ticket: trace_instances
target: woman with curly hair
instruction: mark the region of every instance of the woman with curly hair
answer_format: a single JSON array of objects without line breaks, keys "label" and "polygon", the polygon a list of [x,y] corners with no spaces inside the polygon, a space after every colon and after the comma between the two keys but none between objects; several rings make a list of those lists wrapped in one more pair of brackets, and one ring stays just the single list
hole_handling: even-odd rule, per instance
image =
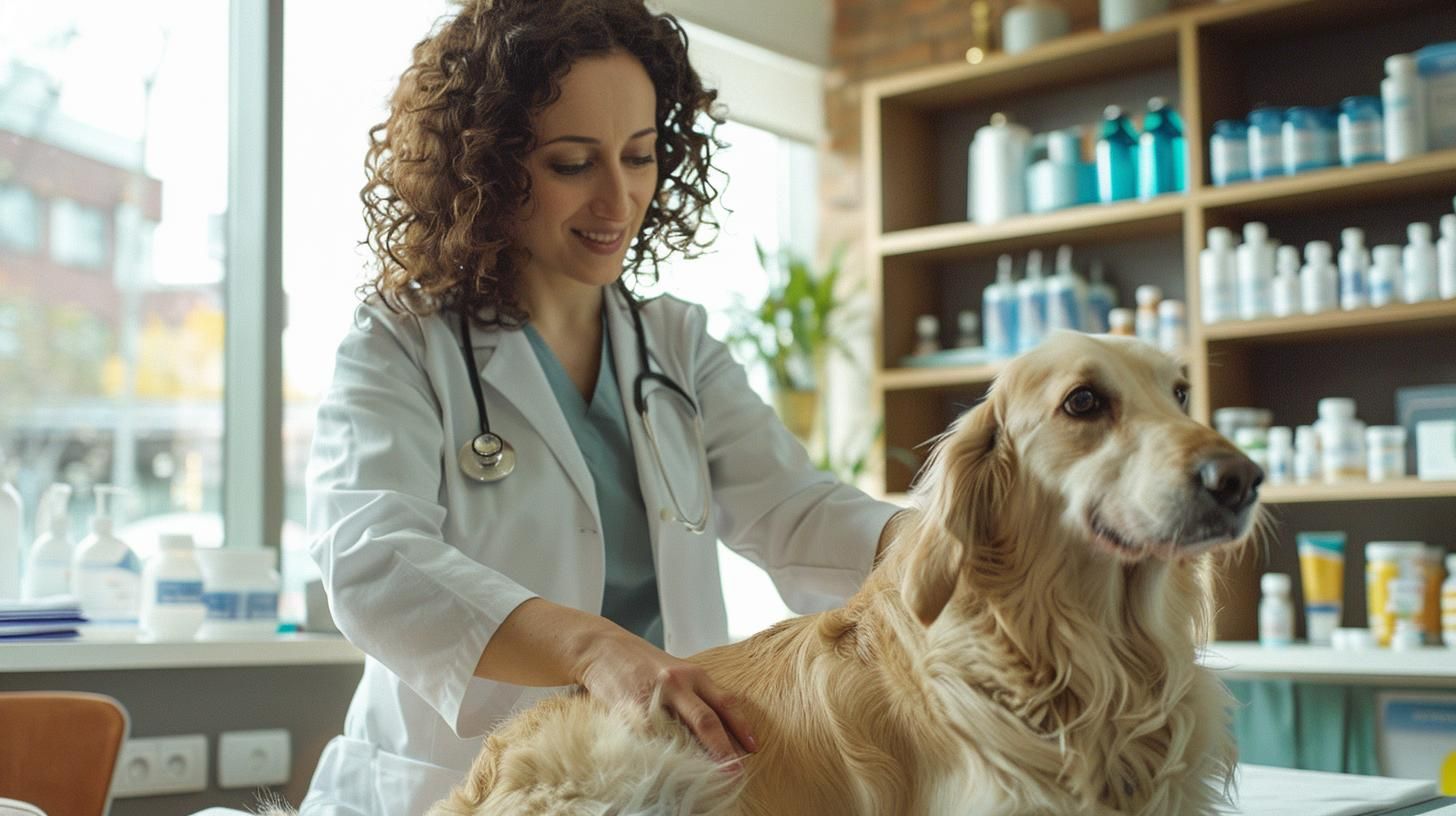
[{"label": "woman with curly hair", "polygon": [[640,0],[470,0],[415,47],[384,122],[372,129],[363,201],[378,271],[338,352],[334,381],[320,409],[307,482],[312,546],[339,629],[368,656],[342,735],[324,749],[303,813],[414,814],[446,795],[472,765],[484,734],[512,712],[572,684],[604,700],[658,701],[687,724],[712,755],[726,760],[757,749],[752,723],[736,712],[732,692],[681,658],[728,640],[715,544],[720,539],[767,570],[792,608],[812,612],[848,596],[868,573],[895,507],[872,500],[814,469],[802,448],[754,393],[723,345],[706,334],[704,309],[670,297],[639,301],[628,281],[654,280],[663,260],[702,248],[712,230],[715,92],[705,89],[688,61],[686,35],[672,16],[651,14]]}]

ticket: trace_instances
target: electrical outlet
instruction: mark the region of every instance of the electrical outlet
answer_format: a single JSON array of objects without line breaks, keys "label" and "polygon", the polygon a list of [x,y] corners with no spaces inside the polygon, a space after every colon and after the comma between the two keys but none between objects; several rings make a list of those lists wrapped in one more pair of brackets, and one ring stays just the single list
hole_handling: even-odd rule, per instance
[{"label": "electrical outlet", "polygon": [[112,794],[117,799],[202,791],[206,790],[207,770],[207,741],[203,734],[179,736],[136,738],[127,741],[120,752],[113,780]]},{"label": "electrical outlet", "polygon": [[268,729],[266,730],[225,732],[219,737],[218,758],[218,786],[225,789],[287,784],[291,759],[290,733],[284,729]]}]

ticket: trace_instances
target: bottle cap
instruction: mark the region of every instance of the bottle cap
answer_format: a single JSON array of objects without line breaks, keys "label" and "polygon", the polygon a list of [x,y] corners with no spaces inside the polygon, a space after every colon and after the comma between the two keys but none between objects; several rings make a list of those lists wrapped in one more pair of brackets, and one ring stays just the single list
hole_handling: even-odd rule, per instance
[{"label": "bottle cap", "polygon": [[1182,301],[1175,299],[1164,299],[1159,301],[1157,307],[1159,315],[1166,318],[1179,318],[1185,316],[1185,307]]},{"label": "bottle cap", "polygon": [[1279,573],[1265,573],[1261,578],[1260,584],[1262,592],[1266,594],[1288,594],[1291,589],[1291,580],[1289,574]]},{"label": "bottle cap", "polygon": [[158,540],[160,550],[189,550],[194,549],[195,545],[192,534],[183,532],[161,533]]},{"label": "bottle cap", "polygon": [[1004,254],[998,257],[997,264],[997,270],[998,280],[1003,281],[1009,281],[1014,272],[1014,262],[1012,258],[1009,254]]},{"label": "bottle cap", "polygon": [[1311,262],[1324,263],[1328,263],[1333,256],[1332,247],[1328,242],[1318,240],[1309,242],[1305,245],[1305,258]]},{"label": "bottle cap", "polygon": [[1104,119],[1114,120],[1119,118],[1124,114],[1120,106],[1114,104],[1106,106],[1104,110]]},{"label": "bottle cap", "polygon": [[1357,247],[1363,245],[1365,237],[1363,229],[1356,227],[1346,227],[1341,232],[1341,240],[1343,245],[1353,247]]},{"label": "bottle cap", "polygon": [[1430,243],[1432,239],[1432,230],[1430,224],[1423,222],[1416,222],[1408,225],[1407,232],[1410,243]]},{"label": "bottle cap", "polygon": [[1267,429],[1267,440],[1269,447],[1289,447],[1292,445],[1293,433],[1292,429],[1287,426],[1274,426]]},{"label": "bottle cap", "polygon": [[1207,233],[1207,243],[1210,248],[1223,250],[1232,247],[1234,243],[1234,237],[1232,231],[1225,227],[1211,227]]},{"label": "bottle cap", "polygon": [[1161,96],[1154,96],[1148,100],[1147,107],[1150,112],[1160,111],[1167,106],[1167,102],[1165,98]]},{"label": "bottle cap", "polygon": [[1441,217],[1439,224],[1442,235],[1449,238],[1456,238],[1456,214],[1446,214]]},{"label": "bottle cap", "polygon": [[920,315],[916,321],[916,331],[919,336],[923,337],[930,336],[932,337],[939,332],[939,320],[933,315]]},{"label": "bottle cap", "polygon": [[1155,306],[1162,298],[1162,291],[1158,286],[1145,284],[1137,287],[1135,291],[1135,301],[1140,307],[1144,306],[1149,307]]},{"label": "bottle cap", "polygon": [[1268,230],[1267,225],[1262,222],[1248,222],[1243,225],[1243,234],[1245,243],[1264,243],[1268,238]]},{"label": "bottle cap", "polygon": [[1397,54],[1387,57],[1384,63],[1384,68],[1387,74],[1392,75],[1404,75],[1416,73],[1416,63],[1412,55],[1408,54]]},{"label": "bottle cap", "polygon": [[1356,414],[1356,405],[1354,399],[1339,397],[1329,397],[1318,400],[1317,411],[1321,420],[1347,420],[1354,419]]}]

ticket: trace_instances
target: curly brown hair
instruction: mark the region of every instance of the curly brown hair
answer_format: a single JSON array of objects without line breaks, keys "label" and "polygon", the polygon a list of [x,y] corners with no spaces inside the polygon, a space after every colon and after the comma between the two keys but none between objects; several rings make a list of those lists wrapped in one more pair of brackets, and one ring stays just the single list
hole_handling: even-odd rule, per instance
[{"label": "curly brown hair", "polygon": [[[716,237],[717,227],[709,208],[719,192],[708,179],[712,156],[721,145],[713,133],[723,120],[715,105],[717,91],[705,88],[687,58],[687,36],[675,17],[650,13],[641,0],[466,0],[458,14],[445,19],[413,49],[412,63],[402,75],[386,121],[371,128],[365,167],[368,180],[361,192],[369,246],[377,258],[377,274],[361,287],[361,296],[379,295],[387,305],[423,315],[444,308],[474,316],[493,315],[492,323],[517,327],[528,317],[518,298],[519,257],[511,248],[513,221],[532,193],[525,159],[535,145],[532,116],[559,98],[561,80],[577,60],[621,49],[640,60],[656,90],[658,187],[625,259],[626,272],[635,280],[657,281],[659,266],[676,252],[691,258]],[[698,114],[708,114],[706,131]]]}]

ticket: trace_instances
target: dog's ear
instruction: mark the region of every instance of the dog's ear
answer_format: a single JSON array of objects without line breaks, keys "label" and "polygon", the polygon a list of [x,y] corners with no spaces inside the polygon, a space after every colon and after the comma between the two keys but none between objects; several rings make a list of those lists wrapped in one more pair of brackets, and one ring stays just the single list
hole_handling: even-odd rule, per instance
[{"label": "dog's ear", "polygon": [[902,581],[901,592],[912,613],[926,626],[934,622],[950,599],[974,546],[991,540],[997,533],[996,516],[1013,476],[1013,454],[1002,430],[1000,402],[995,391],[990,398],[960,418],[936,445],[916,490],[923,510],[914,529],[909,532],[912,547]]}]

